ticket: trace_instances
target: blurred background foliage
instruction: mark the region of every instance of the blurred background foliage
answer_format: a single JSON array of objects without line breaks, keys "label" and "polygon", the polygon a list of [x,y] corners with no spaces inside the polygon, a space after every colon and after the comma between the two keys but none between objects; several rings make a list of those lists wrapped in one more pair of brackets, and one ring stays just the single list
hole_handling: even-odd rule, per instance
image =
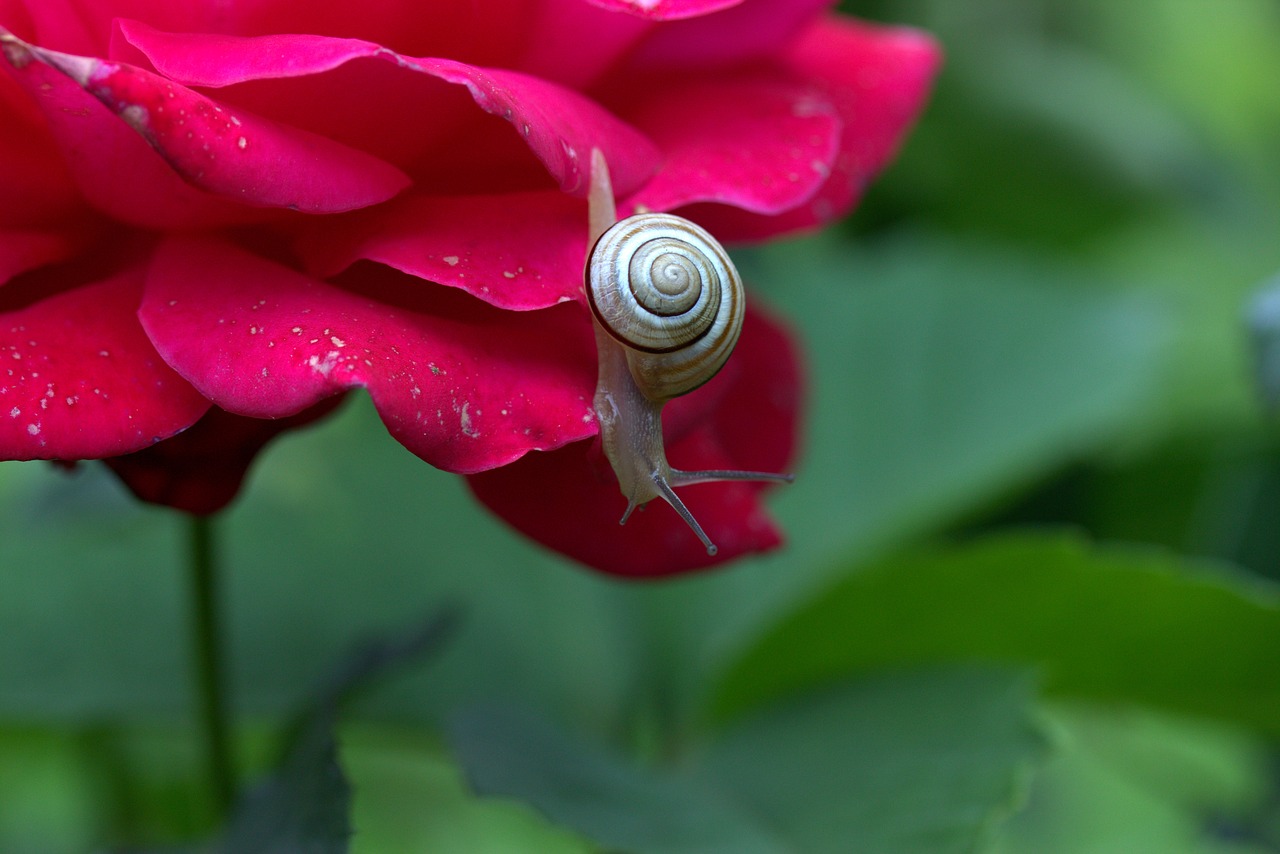
[{"label": "blurred background foliage", "polygon": [[[398,632],[446,603],[459,608],[461,626],[422,664],[402,666],[342,710],[337,752],[352,789],[306,790],[319,814],[351,810],[354,852],[448,851],[829,852],[1280,852],[1280,431],[1260,402],[1245,311],[1254,292],[1280,268],[1280,6],[1271,0],[971,0],[853,0],[848,12],[935,32],[948,56],[933,101],[899,159],[846,224],[819,235],[743,252],[741,265],[760,295],[802,334],[813,372],[809,432],[797,482],[771,499],[791,539],[784,551],[699,577],[646,585],[601,578],[530,546],[476,507],[459,480],[421,465],[387,437],[364,399],[351,401],[334,420],[272,446],[254,470],[245,494],[220,522],[241,766],[247,779],[267,773],[280,749],[279,728],[358,640]],[[0,475],[0,851],[61,852],[172,844],[213,834],[190,707],[182,519],[135,504],[95,465],[69,475],[40,464],[8,464]],[[335,746],[324,728],[306,728],[282,767],[256,809],[298,798],[299,768],[323,767]],[[341,851],[342,829],[296,817],[288,837]]]}]

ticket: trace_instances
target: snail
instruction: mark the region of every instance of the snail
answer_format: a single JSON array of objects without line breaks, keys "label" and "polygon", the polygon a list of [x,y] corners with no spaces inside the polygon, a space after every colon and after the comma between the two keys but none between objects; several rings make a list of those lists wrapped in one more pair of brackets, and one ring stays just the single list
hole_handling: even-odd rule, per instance
[{"label": "snail", "polygon": [[712,556],[718,550],[675,491],[675,487],[713,481],[793,481],[794,475],[732,470],[684,471],[670,467],[665,454],[660,412],[667,401],[700,387],[722,369],[737,341],[743,324],[745,297],[741,279],[723,247],[705,230],[684,218],[665,213],[640,213],[618,221],[607,165],[599,149],[592,150],[589,198],[590,246],[584,272],[586,292],[594,320],[600,370],[593,404],[604,450],[628,504],[619,523],[624,525],[634,510],[661,496],[683,518]]}]

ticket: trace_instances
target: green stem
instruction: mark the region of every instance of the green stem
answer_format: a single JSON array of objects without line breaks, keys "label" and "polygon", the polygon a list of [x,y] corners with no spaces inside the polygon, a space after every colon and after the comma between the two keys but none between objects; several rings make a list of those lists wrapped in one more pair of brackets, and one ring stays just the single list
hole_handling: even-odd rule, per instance
[{"label": "green stem", "polygon": [[223,823],[229,814],[235,795],[235,781],[230,743],[227,692],[221,650],[221,637],[218,601],[217,559],[213,523],[210,517],[192,515],[189,524],[189,553],[192,578],[193,658],[201,726],[205,743],[208,779],[218,824]]}]

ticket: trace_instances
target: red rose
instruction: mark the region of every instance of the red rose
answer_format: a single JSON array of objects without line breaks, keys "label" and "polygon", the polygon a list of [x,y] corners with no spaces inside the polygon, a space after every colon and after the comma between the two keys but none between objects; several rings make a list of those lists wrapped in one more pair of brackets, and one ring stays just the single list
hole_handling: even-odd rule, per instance
[{"label": "red rose", "polygon": [[[254,450],[281,427],[324,414],[307,411],[353,387],[366,388],[392,436],[432,465],[468,475],[483,502],[533,537],[598,568],[630,574],[659,574],[708,564],[710,558],[673,512],[658,507],[618,528],[624,501],[591,450],[596,355],[582,288],[589,153],[599,147],[609,163],[620,210],[677,210],[724,240],[758,239],[827,222],[849,210],[866,181],[887,162],[922,103],[938,60],[934,44],[916,32],[874,27],[831,16],[814,0],[495,0],[490,2],[62,2],[0,2],[0,459],[113,459],[113,468],[143,497],[206,513],[231,498]],[[750,311],[737,354],[717,380],[667,408],[667,451],[684,468],[781,468],[793,450],[799,382],[793,347],[777,323]],[[689,504],[720,544],[719,562],[778,540],[752,485],[722,484],[689,490]]]}]

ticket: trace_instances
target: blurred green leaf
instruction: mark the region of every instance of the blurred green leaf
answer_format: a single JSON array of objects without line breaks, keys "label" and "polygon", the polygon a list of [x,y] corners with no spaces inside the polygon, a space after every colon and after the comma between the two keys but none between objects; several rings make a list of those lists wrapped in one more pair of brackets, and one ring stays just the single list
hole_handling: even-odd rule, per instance
[{"label": "blurred green leaf", "polygon": [[993,854],[1125,854],[1150,851],[1165,854],[1255,854],[1275,849],[1239,830],[1262,801],[1269,783],[1262,744],[1229,730],[1128,709],[1121,710],[1074,704],[1053,706],[1045,712],[1055,734],[1053,756],[1037,774],[1026,807],[1002,827]]},{"label": "blurred green leaf", "polygon": [[970,852],[1014,807],[1044,744],[1030,721],[1031,681],[1020,674],[982,670],[940,670],[880,677],[796,698],[739,724],[680,770],[642,769],[558,730],[528,712],[513,707],[474,709],[454,720],[451,742],[477,791],[523,799],[559,823],[574,828],[609,849],[640,854],[675,852],[843,852],[847,851]]},{"label": "blurred green leaf", "polygon": [[[359,399],[326,424],[272,446],[253,473],[245,495],[220,521],[230,674],[238,713],[279,715],[296,708],[330,663],[368,635],[395,630],[441,602],[455,603],[467,613],[466,623],[430,675],[405,674],[361,701],[356,713],[429,720],[469,693],[514,687],[589,722],[608,720],[632,688],[632,628],[620,611],[624,587],[541,552],[477,507],[458,477],[431,469],[391,440],[366,399]],[[0,626],[0,716],[23,719],[51,715],[68,721],[140,714],[180,716],[188,709],[186,602],[181,516],[137,504],[91,463],[69,477],[46,466],[16,465],[19,476],[0,492],[0,515],[23,536],[0,536]]]},{"label": "blurred green leaf", "polygon": [[936,854],[977,851],[1022,801],[1031,772],[1044,753],[1043,738],[1031,722],[1032,681],[1023,674],[997,670],[943,669],[883,675],[835,685],[785,701],[733,726],[710,750],[705,772],[791,842],[791,850],[817,854],[855,851]]},{"label": "blurred green leaf", "polygon": [[640,854],[778,854],[792,850],[719,793],[682,777],[629,765],[625,760],[556,728],[530,711],[512,706],[471,707],[456,715],[449,726],[450,741],[472,787],[481,794],[518,798],[532,805],[555,822],[574,829],[610,850]]},{"label": "blurred green leaf", "polygon": [[1168,329],[1160,307],[1147,298],[1085,287],[1084,273],[1055,269],[1003,249],[960,246],[927,236],[905,235],[860,250],[822,239],[795,243],[744,259],[744,271],[786,309],[805,319],[814,382],[810,441],[795,484],[779,491],[773,500],[790,538],[785,552],[690,587],[707,589],[703,599],[682,584],[670,596],[688,601],[693,624],[707,628],[717,645],[734,646],[816,587],[843,560],[865,559],[909,537],[964,516],[1070,461],[1114,441],[1148,418],[1157,399]]},{"label": "blurred green leaf", "polygon": [[554,826],[528,806],[511,800],[478,797],[468,790],[459,771],[435,742],[416,731],[367,724],[343,726],[340,733],[342,762],[351,779],[354,790],[353,826],[357,829],[352,841],[352,854],[476,854],[480,852],[518,852],[522,854],[586,854],[597,849],[565,830]]},{"label": "blurred green leaf", "polygon": [[231,854],[343,854],[348,850],[352,829],[350,821],[351,789],[337,758],[337,745],[334,731],[340,706],[391,670],[436,653],[453,632],[458,614],[448,609],[400,633],[366,641],[331,672],[294,724],[279,767],[240,799],[216,850]]},{"label": "blurred green leaf", "polygon": [[1280,600],[1274,587],[1255,579],[1149,551],[1093,548],[1075,536],[1030,534],[897,556],[849,576],[784,619],[734,662],[713,692],[712,707],[719,719],[730,718],[773,698],[854,673],[926,662],[979,659],[1040,665],[1046,690],[1054,694],[1120,700],[1228,719],[1280,734]]}]

